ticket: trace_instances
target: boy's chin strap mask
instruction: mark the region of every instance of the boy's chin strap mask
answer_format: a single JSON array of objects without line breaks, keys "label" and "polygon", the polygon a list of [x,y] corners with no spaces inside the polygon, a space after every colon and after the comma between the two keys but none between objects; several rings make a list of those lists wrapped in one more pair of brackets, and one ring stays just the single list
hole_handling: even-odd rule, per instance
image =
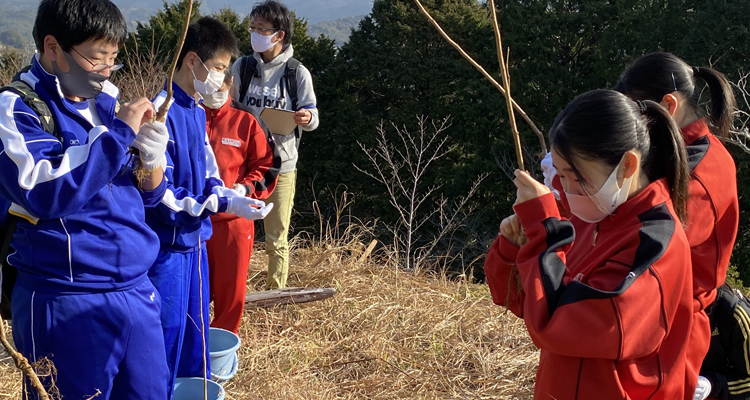
[{"label": "boy's chin strap mask", "polygon": [[67,52],[63,52],[70,70],[66,73],[61,71],[55,61],[51,61],[54,74],[58,79],[63,92],[70,95],[87,99],[94,98],[100,94],[103,87],[102,82],[106,81],[108,77],[98,73],[87,71],[80,66]]}]

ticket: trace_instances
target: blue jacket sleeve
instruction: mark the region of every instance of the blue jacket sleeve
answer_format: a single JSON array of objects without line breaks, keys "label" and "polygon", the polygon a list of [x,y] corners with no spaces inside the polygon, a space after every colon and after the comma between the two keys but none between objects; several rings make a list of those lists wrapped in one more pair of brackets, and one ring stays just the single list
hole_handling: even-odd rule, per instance
[{"label": "blue jacket sleeve", "polygon": [[[163,197],[166,192],[167,186],[166,179],[162,179],[161,183],[153,190],[147,191],[140,190],[141,195],[145,208],[152,208],[156,207],[160,204]],[[138,187],[137,184],[136,182],[136,187]]]},{"label": "blue jacket sleeve", "polygon": [[[166,189],[160,203],[155,209],[155,217],[166,225],[178,227],[192,226],[198,224],[204,219],[213,214],[226,211],[228,204],[228,198],[211,193],[213,187],[217,186],[215,178],[207,177],[206,184],[203,193],[195,194],[182,187],[174,187],[173,180],[174,165],[167,152],[167,166],[165,174]],[[221,184],[220,178],[217,183]]]},{"label": "blue jacket sleeve", "polygon": [[101,189],[117,175],[125,164],[127,148],[136,135],[128,125],[116,118],[112,128],[97,126],[89,131],[87,144],[78,146],[72,146],[64,151],[58,139],[43,130],[36,114],[14,93],[8,91],[0,94],[0,171],[0,195],[16,203],[38,219],[57,219],[77,212]]}]

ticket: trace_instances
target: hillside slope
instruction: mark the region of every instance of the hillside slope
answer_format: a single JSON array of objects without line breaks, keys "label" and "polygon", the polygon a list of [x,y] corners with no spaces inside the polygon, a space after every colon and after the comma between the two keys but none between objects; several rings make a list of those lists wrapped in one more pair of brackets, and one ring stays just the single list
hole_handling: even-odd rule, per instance
[{"label": "hillside slope", "polygon": [[[225,384],[228,400],[266,399],[446,399],[459,398],[532,399],[533,374],[538,361],[538,352],[527,335],[523,322],[503,309],[492,304],[486,286],[448,281],[441,277],[422,276],[399,271],[387,262],[370,261],[363,263],[356,262],[361,247],[354,241],[345,244],[329,243],[327,247],[317,246],[293,250],[290,286],[335,287],[339,291],[333,298],[315,303],[246,311],[241,329],[240,369],[235,378]],[[0,398],[20,399],[20,376],[0,353]],[[265,253],[256,247],[250,269],[249,289],[260,289],[265,281]],[[387,259],[387,255],[375,253],[375,259]]]}]

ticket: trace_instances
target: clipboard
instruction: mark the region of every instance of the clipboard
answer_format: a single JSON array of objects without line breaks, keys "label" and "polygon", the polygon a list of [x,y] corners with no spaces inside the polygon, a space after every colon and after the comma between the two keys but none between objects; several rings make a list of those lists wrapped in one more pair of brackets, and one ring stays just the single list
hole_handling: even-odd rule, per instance
[{"label": "clipboard", "polygon": [[292,134],[297,125],[294,119],[295,112],[294,111],[269,108],[264,108],[261,113],[260,116],[267,125],[273,134],[288,136]]}]

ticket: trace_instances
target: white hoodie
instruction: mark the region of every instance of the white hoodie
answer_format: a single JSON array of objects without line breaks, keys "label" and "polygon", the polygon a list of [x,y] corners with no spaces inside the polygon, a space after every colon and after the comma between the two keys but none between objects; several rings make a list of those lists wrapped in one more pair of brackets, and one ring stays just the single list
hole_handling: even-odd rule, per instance
[{"label": "white hoodie", "polygon": [[[263,61],[260,54],[256,52],[252,55],[257,62],[258,75],[252,76],[243,104],[255,110],[258,116],[267,107],[280,109],[291,110],[292,106],[285,83],[282,82],[286,64],[289,59],[293,57],[293,46],[288,43],[277,57],[267,63]],[[310,123],[300,127],[305,131],[315,130],[319,124],[318,113],[311,75],[308,69],[301,64],[297,71],[297,88],[298,109],[308,109],[312,115]],[[295,170],[298,157],[295,134],[286,136],[280,135],[274,135],[275,141],[279,145],[282,162],[280,173],[291,172]],[[238,92],[240,83],[240,62],[235,62],[231,69],[235,84],[232,89],[231,97],[239,101],[240,97]]]}]

